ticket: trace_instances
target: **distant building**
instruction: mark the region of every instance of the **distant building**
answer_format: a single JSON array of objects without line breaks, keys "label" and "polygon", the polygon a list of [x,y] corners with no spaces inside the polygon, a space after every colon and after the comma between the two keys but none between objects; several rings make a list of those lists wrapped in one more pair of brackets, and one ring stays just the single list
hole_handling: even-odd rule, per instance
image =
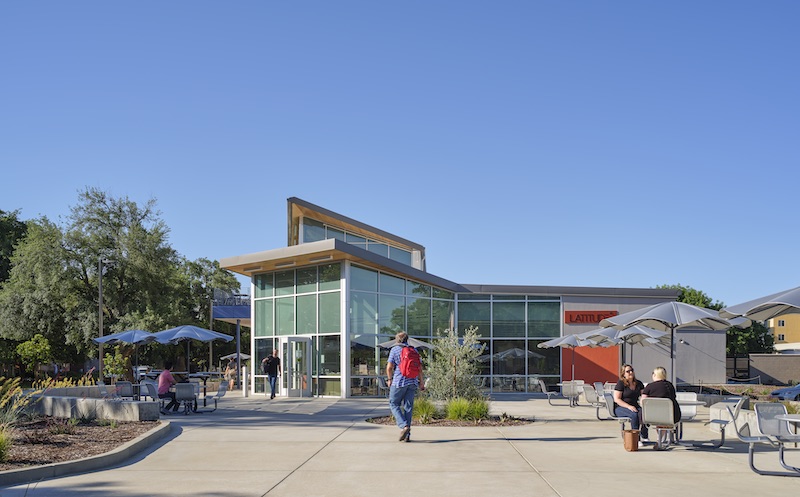
[{"label": "distant building", "polygon": [[776,351],[783,353],[800,353],[800,314],[787,314],[767,321],[766,325],[773,336]]},{"label": "distant building", "polygon": [[[643,380],[648,380],[647,368],[671,363],[668,347],[584,348],[573,350],[539,349],[537,344],[558,336],[593,330],[602,318],[677,298],[679,291],[666,289],[608,288],[469,284],[456,283],[427,272],[425,246],[294,197],[287,200],[287,247],[221,259],[221,267],[251,278],[252,394],[268,392],[267,378],[261,373],[260,362],[277,347],[282,364],[280,395],[349,397],[379,395],[378,377],[384,375],[388,350],[378,345],[391,340],[400,329],[419,339],[431,343],[438,330],[476,328],[485,349],[479,381],[482,388],[491,393],[538,391],[538,378],[552,385],[570,377],[574,356],[576,378],[592,381],[616,381],[621,360],[634,356]],[[725,332],[679,332],[681,340],[676,353],[678,380],[689,383],[725,382]],[[491,244],[486,243],[486,260],[475,260],[474,264],[492,264]],[[520,272],[528,272],[532,266],[546,261],[520,261]]]}]

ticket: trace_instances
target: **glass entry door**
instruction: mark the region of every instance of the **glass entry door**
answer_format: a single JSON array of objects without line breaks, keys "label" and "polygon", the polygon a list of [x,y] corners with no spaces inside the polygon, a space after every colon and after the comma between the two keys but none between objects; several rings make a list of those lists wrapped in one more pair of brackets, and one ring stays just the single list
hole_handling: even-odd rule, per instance
[{"label": "glass entry door", "polygon": [[281,394],[288,397],[311,397],[311,339],[308,337],[292,337],[281,337],[281,348],[282,354]]}]

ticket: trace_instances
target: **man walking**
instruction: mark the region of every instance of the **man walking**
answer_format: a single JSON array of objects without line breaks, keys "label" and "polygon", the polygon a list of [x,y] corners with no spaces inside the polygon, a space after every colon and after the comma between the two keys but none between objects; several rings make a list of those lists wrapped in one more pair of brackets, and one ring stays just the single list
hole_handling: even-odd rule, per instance
[{"label": "man walking", "polygon": [[264,373],[268,375],[269,382],[271,390],[271,394],[270,399],[274,399],[275,397],[277,376],[280,375],[280,360],[278,356],[278,349],[273,349],[271,356],[268,356],[262,360],[262,369]]},{"label": "man walking", "polygon": [[408,333],[401,332],[396,335],[396,345],[392,347],[389,356],[386,371],[390,388],[389,399],[390,408],[400,432],[399,441],[409,443],[414,400],[417,388],[424,390],[424,386],[421,363],[419,354],[414,347],[408,345]]}]

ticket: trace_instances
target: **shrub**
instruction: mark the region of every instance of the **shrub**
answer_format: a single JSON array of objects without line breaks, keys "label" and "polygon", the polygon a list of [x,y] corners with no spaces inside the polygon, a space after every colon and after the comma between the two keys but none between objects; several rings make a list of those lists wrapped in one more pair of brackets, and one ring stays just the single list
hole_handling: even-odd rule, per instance
[{"label": "shrub", "polygon": [[476,421],[488,418],[489,412],[489,403],[484,399],[473,399],[457,398],[449,401],[446,406],[446,415],[447,419],[456,420],[469,420]]},{"label": "shrub", "polygon": [[413,411],[413,417],[419,420],[420,423],[424,424],[428,423],[439,416],[438,410],[432,401],[426,398],[419,398],[415,400]]},{"label": "shrub", "polygon": [[475,381],[480,371],[480,365],[477,358],[483,353],[485,346],[478,341],[477,328],[471,326],[460,338],[456,330],[437,330],[437,337],[433,340],[434,349],[430,360],[426,367],[425,375],[431,380],[426,389],[433,400],[447,400],[457,398],[477,399],[483,396]]},{"label": "shrub", "polygon": [[7,378],[0,376],[0,428],[13,426],[22,415],[29,404],[35,400],[33,396],[41,392],[40,390],[35,390],[30,392],[24,393],[20,386],[21,378]]},{"label": "shrub", "polygon": [[12,430],[7,427],[0,427],[0,462],[5,462],[8,458],[9,453],[12,445]]}]

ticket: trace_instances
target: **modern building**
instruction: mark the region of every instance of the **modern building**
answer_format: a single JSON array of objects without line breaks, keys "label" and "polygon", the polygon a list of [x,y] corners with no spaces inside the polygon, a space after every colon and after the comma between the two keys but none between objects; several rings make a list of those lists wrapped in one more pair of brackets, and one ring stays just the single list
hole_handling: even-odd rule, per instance
[{"label": "modern building", "polygon": [[774,339],[775,350],[781,353],[800,353],[800,314],[789,314],[770,319],[766,321],[766,325],[772,334]]},{"label": "modern building", "polygon": [[[555,337],[595,329],[602,318],[677,298],[679,291],[658,289],[460,284],[428,273],[424,246],[297,198],[289,198],[287,204],[287,247],[221,259],[221,267],[251,278],[251,351],[254,358],[250,381],[252,394],[263,394],[269,389],[258,365],[277,346],[283,365],[281,395],[347,397],[379,394],[377,378],[384,374],[388,351],[378,344],[391,340],[400,329],[418,339],[431,342],[439,331],[454,328],[460,332],[474,326],[486,349],[479,382],[490,393],[538,391],[538,378],[552,385],[571,377],[573,356],[576,377],[588,381],[614,381],[618,376],[620,362],[635,353],[635,363],[647,368],[670,364],[669,351],[657,346],[619,348],[539,349],[537,344]],[[676,352],[679,382],[725,382],[725,333],[683,333],[685,348]]]}]

